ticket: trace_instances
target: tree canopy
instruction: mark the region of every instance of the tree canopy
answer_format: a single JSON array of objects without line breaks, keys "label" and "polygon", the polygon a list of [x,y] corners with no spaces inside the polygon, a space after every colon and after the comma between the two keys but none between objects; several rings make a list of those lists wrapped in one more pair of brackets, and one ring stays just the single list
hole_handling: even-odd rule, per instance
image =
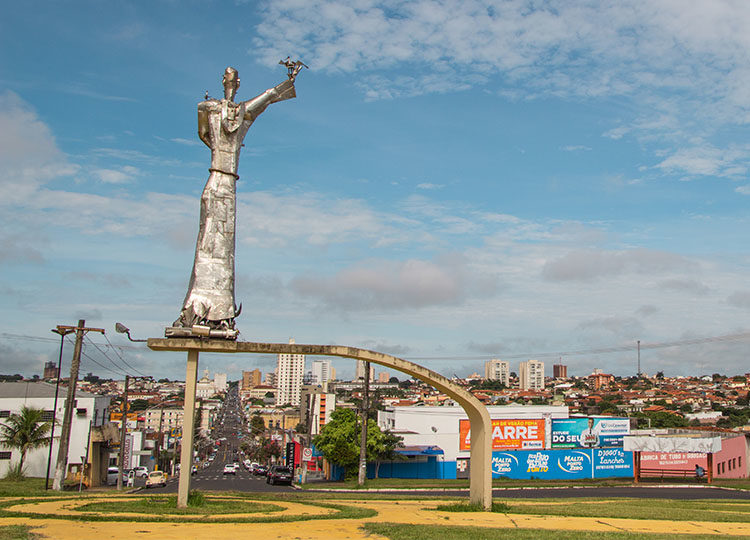
[{"label": "tree canopy", "polygon": [[[357,421],[357,415],[354,410],[340,408],[333,411],[330,420],[313,440],[316,447],[330,463],[344,468],[349,473],[357,470],[359,462],[359,450],[360,426]],[[367,440],[366,457],[367,461],[379,461],[389,459],[393,459],[396,447],[401,443],[402,439],[388,432],[382,432],[374,420],[369,419],[367,426]]]},{"label": "tree canopy", "polygon": [[23,406],[20,413],[11,414],[0,427],[0,442],[8,447],[20,450],[21,454],[18,466],[19,473],[23,473],[23,466],[27,451],[49,445],[49,434],[52,425],[50,421],[43,421],[44,410],[35,408]]}]

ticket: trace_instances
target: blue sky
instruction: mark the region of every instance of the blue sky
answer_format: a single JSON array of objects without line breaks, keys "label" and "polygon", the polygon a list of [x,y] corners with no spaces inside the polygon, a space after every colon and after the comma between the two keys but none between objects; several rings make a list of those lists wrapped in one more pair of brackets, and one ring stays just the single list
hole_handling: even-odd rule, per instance
[{"label": "blue sky", "polygon": [[[481,371],[484,358],[509,358],[514,371],[524,357],[544,359],[550,369],[557,352],[573,375],[587,375],[594,367],[623,376],[635,372],[637,339],[645,345],[749,332],[750,301],[748,232],[750,192],[750,4],[742,1],[622,1],[611,7],[588,1],[277,1],[269,2],[23,2],[5,6],[0,24],[0,255],[0,372],[40,373],[44,361],[57,358],[57,342],[19,337],[54,338],[49,329],[84,317],[91,326],[105,327],[113,344],[126,344],[114,331],[115,320],[125,322],[137,337],[158,336],[177,317],[188,281],[197,230],[199,197],[207,177],[209,151],[197,138],[196,106],[206,92],[220,97],[223,68],[236,66],[242,79],[237,99],[248,99],[285,79],[277,60],[290,55],[311,66],[297,78],[297,99],[270,106],[250,129],[240,162],[238,189],[237,298],[245,306],[237,324],[244,340],[352,345],[378,350],[417,361],[448,376]],[[676,375],[749,372],[747,339],[642,350],[642,370]],[[121,350],[131,365],[159,377],[184,377],[184,357],[133,346]],[[201,367],[238,377],[241,369],[273,369],[274,358],[205,355]],[[114,377],[91,359],[119,371],[91,345],[82,370]],[[630,350],[562,356],[563,352],[623,347]],[[354,373],[349,361],[335,362],[340,377]]]}]

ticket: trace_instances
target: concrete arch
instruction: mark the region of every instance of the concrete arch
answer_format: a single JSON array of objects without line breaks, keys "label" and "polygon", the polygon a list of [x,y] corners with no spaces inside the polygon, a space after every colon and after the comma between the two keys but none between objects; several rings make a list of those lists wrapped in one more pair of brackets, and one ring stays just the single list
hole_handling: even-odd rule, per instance
[{"label": "concrete arch", "polygon": [[[198,352],[226,353],[303,354],[313,356],[334,356],[366,361],[398,370],[431,385],[452,398],[461,405],[471,422],[470,479],[470,501],[489,511],[492,503],[491,461],[491,420],[486,407],[469,392],[458,386],[442,375],[411,362],[386,354],[364,349],[334,345],[318,345],[283,343],[241,342],[211,339],[204,340],[187,338],[150,338],[147,346],[156,351],[188,351],[188,365],[186,383],[197,374]],[[180,493],[185,492],[185,504],[191,475],[180,475]],[[188,408],[188,401],[195,401],[195,385],[193,382],[192,397],[186,388],[185,405]],[[192,433],[191,425],[188,433]],[[193,416],[186,414],[185,418]]]}]

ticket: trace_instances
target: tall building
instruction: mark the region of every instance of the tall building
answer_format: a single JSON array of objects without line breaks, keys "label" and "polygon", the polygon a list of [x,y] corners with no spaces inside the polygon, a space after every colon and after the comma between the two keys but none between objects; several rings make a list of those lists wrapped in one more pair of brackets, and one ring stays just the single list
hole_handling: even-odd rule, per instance
[{"label": "tall building", "polygon": [[247,389],[255,387],[261,385],[261,379],[262,375],[260,369],[255,369],[251,371],[242,371],[242,388]]},{"label": "tall building", "polygon": [[[295,406],[300,406],[300,394],[303,381],[305,364],[305,355],[297,354],[279,354],[277,359],[276,378],[276,386],[277,390],[276,401],[277,406],[288,404]],[[288,343],[295,344],[294,339],[290,339]]]},{"label": "tall building", "polygon": [[330,416],[335,408],[336,402],[335,393],[329,393],[320,386],[316,385],[304,385],[301,390],[300,420],[308,427],[309,432],[312,436],[319,434],[323,426],[330,420]]},{"label": "tall building", "polygon": [[[365,361],[357,360],[356,369],[355,380],[364,379],[365,375],[365,367],[366,363]],[[370,370],[369,377],[370,381],[375,381],[375,372],[374,365],[370,363]]]},{"label": "tall building", "polygon": [[214,386],[217,392],[220,393],[226,392],[228,388],[227,375],[226,373],[214,373]]},{"label": "tall building", "polygon": [[567,366],[562,364],[553,364],[553,377],[556,379],[568,379],[567,370]]},{"label": "tall building", "polygon": [[311,382],[314,384],[323,385],[332,379],[331,374],[331,362],[328,360],[317,359],[312,361],[311,372]]},{"label": "tall building", "polygon": [[57,379],[57,365],[53,362],[46,362],[44,366],[43,375],[43,379]]},{"label": "tall building", "polygon": [[509,377],[510,371],[509,362],[497,359],[493,359],[485,362],[485,379],[499,381],[506,386],[509,386]]},{"label": "tall building", "polygon": [[389,372],[383,371],[385,372],[382,372],[378,373],[378,377],[377,379],[378,383],[388,383],[389,381]]},{"label": "tall building", "polygon": [[520,363],[520,371],[519,375],[520,383],[520,388],[523,390],[544,390],[544,363],[536,360],[528,360],[528,361]]}]

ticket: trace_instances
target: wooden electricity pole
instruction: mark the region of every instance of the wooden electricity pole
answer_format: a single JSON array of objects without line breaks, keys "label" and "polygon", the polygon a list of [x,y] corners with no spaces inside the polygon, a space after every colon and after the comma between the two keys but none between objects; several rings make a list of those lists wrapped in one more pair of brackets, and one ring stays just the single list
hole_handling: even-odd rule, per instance
[{"label": "wooden electricity pole", "polygon": [[104,333],[104,329],[98,328],[86,328],[84,319],[78,321],[77,327],[58,325],[57,327],[58,331],[73,330],[76,334],[76,338],[67,393],[62,427],[54,480],[53,483],[53,489],[57,491],[62,491],[65,477],[67,470],[67,463],[70,439],[73,410],[75,407],[75,396],[78,377],[83,340],[86,333],[90,331]]},{"label": "wooden electricity pole", "polygon": [[367,461],[366,463],[367,438],[368,410],[368,398],[370,374],[370,362],[364,362],[364,382],[362,402],[361,419],[360,458],[359,456],[358,486],[363,486],[366,478]]},{"label": "wooden electricity pole", "polygon": [[117,485],[117,490],[122,490],[123,486],[123,473],[124,469],[125,447],[127,432],[127,421],[128,397],[129,375],[125,376],[123,403],[121,407],[121,433],[120,442],[119,461]]}]

